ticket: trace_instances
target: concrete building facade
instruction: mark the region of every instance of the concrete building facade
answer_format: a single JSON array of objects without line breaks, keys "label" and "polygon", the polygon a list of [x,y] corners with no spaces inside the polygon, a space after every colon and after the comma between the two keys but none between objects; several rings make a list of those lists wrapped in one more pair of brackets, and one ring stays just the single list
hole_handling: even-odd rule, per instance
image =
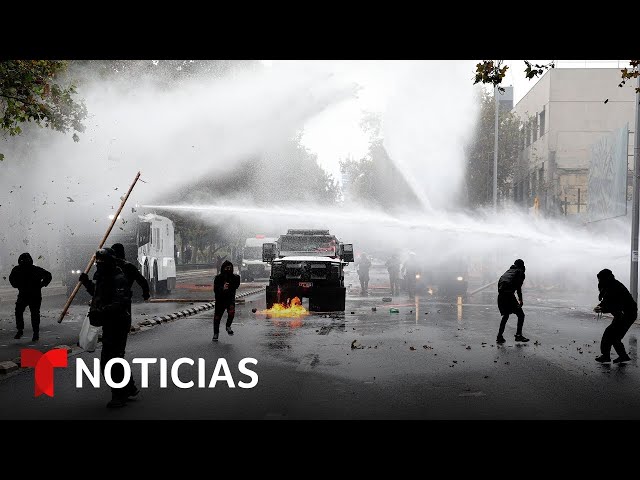
[{"label": "concrete building facade", "polygon": [[[514,106],[514,111],[523,122],[524,136],[522,150],[513,180],[513,200],[522,206],[531,207],[537,201],[541,210],[549,214],[568,215],[584,215],[588,201],[588,174],[592,145],[604,136],[628,124],[629,130],[633,131],[635,119],[635,81],[619,87],[621,77],[619,68],[557,68],[548,70],[523,98]],[[633,133],[629,133],[628,152],[633,155]],[[633,166],[633,158],[629,157],[629,169]]]}]

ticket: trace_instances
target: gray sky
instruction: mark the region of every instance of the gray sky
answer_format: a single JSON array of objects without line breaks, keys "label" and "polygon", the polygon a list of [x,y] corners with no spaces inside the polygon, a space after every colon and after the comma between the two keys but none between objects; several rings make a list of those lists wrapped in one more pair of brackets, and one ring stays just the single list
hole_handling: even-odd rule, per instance
[{"label": "gray sky", "polygon": [[[356,99],[346,100],[330,107],[309,121],[305,127],[304,144],[318,155],[319,163],[339,180],[339,172],[338,161],[350,155],[357,159],[362,158],[366,153],[369,140],[359,125],[363,110],[383,112],[393,100],[394,86],[398,84],[401,75],[393,66],[412,62],[390,61],[303,61],[314,68],[326,68],[338,75],[345,75],[363,87]],[[523,60],[507,60],[506,64],[510,66],[503,84],[514,86],[514,99],[516,103],[537,83],[538,79],[527,80],[524,73],[525,65]],[[622,68],[628,64],[628,60],[556,60],[556,68]],[[546,64],[551,60],[529,60],[533,63]],[[469,81],[472,85],[474,73],[472,68],[469,72]],[[283,61],[265,61],[275,66]]]}]

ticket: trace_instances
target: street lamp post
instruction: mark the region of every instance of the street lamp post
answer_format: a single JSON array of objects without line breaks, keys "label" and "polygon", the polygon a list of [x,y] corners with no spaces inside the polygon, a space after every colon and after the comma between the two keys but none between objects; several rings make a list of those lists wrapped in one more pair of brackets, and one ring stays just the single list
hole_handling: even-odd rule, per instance
[{"label": "street lamp post", "polygon": [[497,212],[497,179],[498,157],[498,121],[499,109],[498,92],[498,88],[496,85],[494,88],[495,110],[494,138],[494,151],[493,184],[493,201],[494,211]]},{"label": "street lamp post", "polygon": [[[633,298],[637,303],[638,295],[638,245],[640,202],[640,182],[639,178],[640,172],[640,130],[640,76],[638,76],[637,83],[638,90],[636,94],[636,119],[634,131],[634,164],[633,187],[632,222],[631,247],[631,256],[630,287]],[[640,64],[636,69],[640,72]]]}]

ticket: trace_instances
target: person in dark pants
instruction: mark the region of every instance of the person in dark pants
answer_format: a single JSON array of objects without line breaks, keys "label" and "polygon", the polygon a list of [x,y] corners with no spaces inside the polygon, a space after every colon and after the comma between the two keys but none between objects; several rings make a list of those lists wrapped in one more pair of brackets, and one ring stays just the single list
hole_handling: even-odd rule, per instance
[{"label": "person in dark pants", "polygon": [[13,287],[18,289],[18,295],[15,307],[15,312],[17,332],[14,338],[19,339],[23,336],[24,328],[24,322],[23,315],[27,305],[30,309],[31,323],[33,334],[32,341],[39,341],[40,309],[42,299],[41,292],[41,288],[46,287],[51,282],[52,278],[51,273],[40,267],[33,265],[33,260],[29,253],[24,252],[20,255],[18,261],[18,265],[13,268],[8,279]]},{"label": "person in dark pants", "polygon": [[[144,300],[146,301],[150,298],[149,285],[147,281],[136,266],[125,259],[125,250],[123,244],[117,243],[112,245],[111,249],[114,251],[116,258],[116,264],[123,272],[127,280],[130,291],[130,295],[132,295],[131,289],[135,280],[142,289],[142,295]],[[131,313],[131,305],[129,305],[129,310]]]},{"label": "person in dark pants", "polygon": [[[102,350],[100,360],[101,370],[104,375],[106,365],[108,361],[114,358],[124,358],[127,340],[131,325],[131,316],[129,308],[131,303],[130,290],[127,279],[122,270],[117,266],[115,254],[111,248],[104,248],[96,251],[96,272],[91,282],[85,273],[81,274],[79,280],[92,296],[89,317],[91,324],[95,326],[102,326]],[[116,408],[125,406],[128,399],[140,393],[131,377],[126,386],[119,388],[111,388],[112,398],[107,404],[107,408]],[[119,364],[114,364],[111,370],[112,380],[117,383],[124,379],[124,368]]]},{"label": "person in dark pants", "polygon": [[368,295],[369,271],[371,266],[371,262],[365,253],[362,253],[359,258],[357,265],[357,271],[359,278],[361,286],[361,295]]},{"label": "person in dark pants", "polygon": [[614,316],[612,322],[604,331],[600,344],[601,355],[595,360],[602,363],[611,361],[610,355],[612,345],[619,357],[612,361],[616,363],[626,362],[631,359],[626,352],[622,340],[624,336],[637,318],[637,304],[626,287],[615,278],[611,270],[604,269],[597,273],[600,303],[593,309],[597,313],[610,313]]},{"label": "person in dark pants", "polygon": [[386,266],[389,274],[391,291],[391,295],[399,294],[400,288],[400,263],[397,255],[393,254],[386,262]]},{"label": "person in dark pants", "polygon": [[419,272],[416,255],[414,252],[411,252],[408,259],[404,263],[402,267],[402,271],[406,282],[406,286],[409,297],[411,299],[415,298],[417,276]]},{"label": "person in dark pants", "polygon": [[[509,317],[513,312],[517,317],[517,329],[515,337],[515,342],[527,342],[530,340],[524,337],[522,332],[525,315],[522,309],[523,301],[521,288],[525,279],[525,266],[523,260],[517,259],[514,263],[500,278],[498,282],[498,307],[502,317],[496,342],[500,344],[505,342],[503,335]],[[514,294],[517,294],[517,301]]]},{"label": "person in dark pants", "polygon": [[226,310],[228,315],[226,325],[226,330],[229,335],[233,335],[233,331],[231,327],[235,314],[235,294],[240,285],[240,276],[233,273],[233,264],[228,260],[223,262],[220,272],[215,278],[213,287],[215,295],[214,326],[214,330],[213,341],[217,341],[219,334],[219,327],[222,316]]}]

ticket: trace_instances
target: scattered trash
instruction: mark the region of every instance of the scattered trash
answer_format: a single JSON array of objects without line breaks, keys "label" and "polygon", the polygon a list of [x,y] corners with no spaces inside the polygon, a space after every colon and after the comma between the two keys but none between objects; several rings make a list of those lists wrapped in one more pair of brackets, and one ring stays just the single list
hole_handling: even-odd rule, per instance
[{"label": "scattered trash", "polygon": [[377,311],[377,308],[376,307],[372,307],[372,311],[375,311],[373,312]]},{"label": "scattered trash", "polygon": [[251,313],[256,313],[257,311],[256,307],[255,309],[254,307],[251,311],[253,312]]},{"label": "scattered trash", "polygon": [[410,350],[413,351],[417,350],[412,346],[410,346]]},{"label": "scattered trash", "polygon": [[537,345],[541,345],[541,344],[537,339],[534,343],[534,345],[539,346]]},{"label": "scattered trash", "polygon": [[433,349],[433,347],[427,345],[423,345],[423,348],[426,349]]},{"label": "scattered trash", "polygon": [[383,297],[382,300],[384,302],[391,302],[392,300],[392,298],[390,297]]},{"label": "scattered trash", "polygon": [[354,314],[356,313],[353,311],[351,311],[352,316]]},{"label": "scattered trash", "polygon": [[485,380],[486,379],[490,377],[487,375],[484,376]]},{"label": "scattered trash", "polygon": [[453,363],[457,363],[457,361],[455,360],[453,360]]},{"label": "scattered trash", "polygon": [[363,349],[364,347],[358,344],[357,345],[357,340],[353,340],[351,344],[351,349]]},{"label": "scattered trash", "polygon": [[399,309],[397,308],[390,308],[390,313],[399,313]]},{"label": "scattered trash", "polygon": [[467,346],[466,349],[469,350],[471,349],[471,346]]}]

